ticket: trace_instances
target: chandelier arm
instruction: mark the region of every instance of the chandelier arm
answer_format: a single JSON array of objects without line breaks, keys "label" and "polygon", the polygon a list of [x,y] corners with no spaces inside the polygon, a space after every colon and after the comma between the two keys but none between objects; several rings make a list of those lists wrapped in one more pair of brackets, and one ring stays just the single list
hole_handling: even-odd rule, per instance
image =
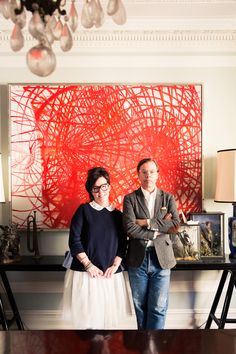
[{"label": "chandelier arm", "polygon": [[42,18],[46,15],[48,15],[52,16],[55,11],[58,10],[59,14],[63,16],[67,14],[65,10],[60,8],[60,5],[62,0],[55,0],[57,1],[49,0],[32,0],[34,1],[28,0],[20,0],[20,8],[16,8],[15,11],[15,15],[19,15],[23,12],[24,8],[24,7],[29,11],[33,13],[37,10],[38,10],[40,15]]},{"label": "chandelier arm", "polygon": [[20,15],[23,11],[24,7],[23,1],[21,0],[20,1],[20,8],[15,8],[14,11],[16,15]]}]

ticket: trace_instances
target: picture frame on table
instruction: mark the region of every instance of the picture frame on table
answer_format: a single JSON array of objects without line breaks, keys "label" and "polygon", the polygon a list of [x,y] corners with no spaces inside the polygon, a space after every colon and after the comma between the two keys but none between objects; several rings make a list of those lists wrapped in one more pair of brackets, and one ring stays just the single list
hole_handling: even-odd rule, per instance
[{"label": "picture frame on table", "polygon": [[195,221],[193,222],[198,222],[200,229],[200,252],[201,258],[225,258],[224,243],[224,213],[220,212],[203,212],[201,213],[190,213],[190,220]]},{"label": "picture frame on table", "polygon": [[200,228],[198,224],[189,224],[181,224],[176,234],[171,235],[172,244],[175,257],[177,262],[195,262],[200,260]]}]

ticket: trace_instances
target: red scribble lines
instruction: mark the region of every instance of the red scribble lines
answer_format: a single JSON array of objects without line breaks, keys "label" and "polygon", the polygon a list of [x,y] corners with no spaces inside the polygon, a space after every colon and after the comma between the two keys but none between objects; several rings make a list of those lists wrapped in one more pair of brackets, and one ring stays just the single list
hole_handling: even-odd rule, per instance
[{"label": "red scribble lines", "polygon": [[12,219],[23,227],[28,213],[36,209],[39,228],[68,228],[72,215],[79,204],[88,201],[84,186],[87,170],[92,167],[102,165],[110,171],[112,179],[112,199],[118,208],[122,206],[123,196],[138,186],[136,171],[137,162],[143,157],[152,157],[158,161],[160,169],[159,186],[175,195],[179,209],[186,213],[190,211],[195,212],[201,210],[202,189],[201,174],[201,87],[194,85],[73,85],[15,85],[10,88],[11,118],[12,193]]}]

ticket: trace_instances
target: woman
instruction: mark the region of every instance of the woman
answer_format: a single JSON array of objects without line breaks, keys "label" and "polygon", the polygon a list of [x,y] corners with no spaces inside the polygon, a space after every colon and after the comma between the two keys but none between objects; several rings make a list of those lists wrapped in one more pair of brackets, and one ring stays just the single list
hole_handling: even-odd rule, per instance
[{"label": "woman", "polygon": [[104,168],[98,167],[89,170],[85,186],[90,198],[90,202],[79,206],[72,219],[70,228],[69,241],[70,252],[73,258],[70,267],[66,273],[64,287],[63,310],[64,318],[72,320],[73,327],[77,329],[97,329],[132,328],[136,328],[136,322],[133,315],[132,300],[129,284],[121,267],[121,263],[126,251],[126,238],[123,232],[122,225],[122,216],[121,212],[113,207],[109,202],[110,184],[110,176]]}]

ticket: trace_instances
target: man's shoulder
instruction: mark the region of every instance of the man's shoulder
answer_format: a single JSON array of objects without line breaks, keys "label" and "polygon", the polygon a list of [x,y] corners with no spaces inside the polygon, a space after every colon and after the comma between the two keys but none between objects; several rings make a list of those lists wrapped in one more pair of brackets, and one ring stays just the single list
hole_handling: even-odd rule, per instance
[{"label": "man's shoulder", "polygon": [[172,197],[173,195],[173,194],[167,191],[165,191],[161,189],[157,188],[157,194],[162,195],[160,196]]},{"label": "man's shoulder", "polygon": [[139,187],[138,189],[131,192],[127,194],[126,194],[124,198],[129,199],[130,198],[134,198],[140,193],[141,189]]}]

